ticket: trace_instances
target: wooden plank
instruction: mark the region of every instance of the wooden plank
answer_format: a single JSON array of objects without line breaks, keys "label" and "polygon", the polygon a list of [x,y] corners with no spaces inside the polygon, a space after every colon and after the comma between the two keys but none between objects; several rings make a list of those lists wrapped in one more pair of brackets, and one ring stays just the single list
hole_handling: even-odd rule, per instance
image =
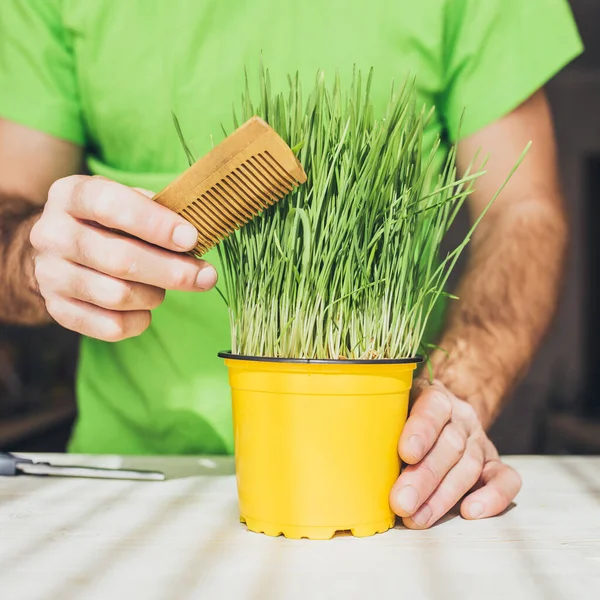
[{"label": "wooden plank", "polygon": [[326,542],[288,540],[250,533],[238,521],[233,463],[230,458],[81,456],[44,456],[54,462],[163,469],[171,479],[160,483],[24,478],[0,480],[0,597],[21,600],[134,598],[155,599],[223,598],[256,599],[387,598],[479,600],[483,598],[521,600],[596,599],[600,597],[600,457],[510,457],[507,461],[523,474],[524,486],[514,508],[499,518],[470,523],[453,514],[431,530],[418,532],[399,527],[383,535],[362,539],[342,536]]}]

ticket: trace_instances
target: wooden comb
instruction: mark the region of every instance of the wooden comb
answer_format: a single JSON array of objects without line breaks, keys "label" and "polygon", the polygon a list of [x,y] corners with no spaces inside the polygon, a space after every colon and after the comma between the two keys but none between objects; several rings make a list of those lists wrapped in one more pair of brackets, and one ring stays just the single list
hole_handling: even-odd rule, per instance
[{"label": "wooden comb", "polygon": [[306,181],[306,175],[301,165],[287,144],[267,123],[258,117],[253,117],[235,131],[155,196],[154,200],[179,214],[198,230],[198,243],[190,253],[200,256],[261,212],[289,193],[297,186]]}]

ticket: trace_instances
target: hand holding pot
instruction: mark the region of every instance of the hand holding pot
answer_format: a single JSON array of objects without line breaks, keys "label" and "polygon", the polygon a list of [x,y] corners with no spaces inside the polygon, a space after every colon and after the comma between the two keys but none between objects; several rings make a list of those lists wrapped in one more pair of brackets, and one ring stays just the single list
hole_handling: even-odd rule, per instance
[{"label": "hand holding pot", "polygon": [[42,216],[32,229],[30,239],[34,249],[35,275],[49,314],[63,326],[88,336],[108,341],[116,341],[138,335],[150,325],[150,311],[160,305],[165,295],[165,290],[204,291],[214,287],[217,277],[214,268],[206,262],[178,254],[190,250],[197,242],[197,231],[181,217],[151,200],[152,192],[128,187],[101,177],[71,176],[57,181],[51,186]]},{"label": "hand holding pot", "polygon": [[497,450],[487,436],[473,407],[455,396],[437,380],[433,385],[427,386],[416,401],[403,430],[399,443],[399,453],[402,460],[407,464],[392,490],[390,500],[392,509],[400,516],[407,527],[414,529],[425,529],[434,524],[464,497],[460,507],[461,515],[467,519],[478,519],[497,515],[507,508],[521,488],[521,478],[514,470],[501,462]]}]

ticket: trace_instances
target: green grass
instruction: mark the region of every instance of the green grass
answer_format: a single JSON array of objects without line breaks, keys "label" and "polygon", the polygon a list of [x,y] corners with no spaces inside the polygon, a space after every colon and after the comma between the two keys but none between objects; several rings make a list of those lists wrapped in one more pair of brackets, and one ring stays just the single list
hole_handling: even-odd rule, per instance
[{"label": "green grass", "polygon": [[384,116],[376,121],[369,95],[372,72],[365,78],[357,70],[347,90],[337,76],[329,86],[320,72],[308,97],[304,101],[298,77],[290,78],[287,94],[272,92],[268,72],[260,70],[260,97],[254,105],[246,83],[240,120],[234,115],[235,127],[255,114],[265,119],[297,153],[309,179],[306,183],[218,245],[221,262],[220,284],[229,308],[233,353],[253,356],[331,359],[375,359],[413,357],[421,351],[424,332],[435,303],[444,292],[447,279],[480,219],[461,244],[446,256],[440,256],[441,242],[481,172],[467,171],[460,179],[457,175],[455,148],[451,149],[441,174],[435,171],[434,160],[441,144],[439,138],[430,152],[424,153],[423,137],[431,113],[417,106],[416,92],[411,82],[392,94]]}]

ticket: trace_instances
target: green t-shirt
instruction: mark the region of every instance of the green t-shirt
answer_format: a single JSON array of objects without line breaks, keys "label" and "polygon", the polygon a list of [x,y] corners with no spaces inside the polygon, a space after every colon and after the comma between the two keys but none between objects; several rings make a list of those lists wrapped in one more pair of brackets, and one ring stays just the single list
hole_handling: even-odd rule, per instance
[{"label": "green t-shirt", "polygon": [[[308,90],[319,67],[331,76],[337,68],[348,83],[354,64],[365,71],[374,66],[373,98],[377,112],[387,103],[392,78],[400,85],[408,75],[415,76],[421,101],[438,109],[427,131],[427,145],[439,133],[453,141],[464,109],[461,136],[469,135],[513,110],[583,49],[566,0],[310,0],[287,2],[280,0],[176,0],[0,0],[0,116],[85,146],[89,170],[123,183],[158,191],[188,166],[171,122],[171,110],[175,110],[197,156],[209,150],[211,133],[219,140],[221,123],[231,130],[232,103],[238,103],[244,83],[244,67],[248,68],[251,84],[256,89],[260,54],[271,73],[274,89],[286,89],[286,75],[298,71]],[[114,344],[83,338],[77,384],[79,415],[70,449],[88,453],[231,453],[233,442],[227,372],[216,352],[230,347],[227,311],[216,290],[204,294],[168,293],[164,304],[154,312],[152,324],[144,335]],[[218,265],[214,251],[207,258]]]}]

